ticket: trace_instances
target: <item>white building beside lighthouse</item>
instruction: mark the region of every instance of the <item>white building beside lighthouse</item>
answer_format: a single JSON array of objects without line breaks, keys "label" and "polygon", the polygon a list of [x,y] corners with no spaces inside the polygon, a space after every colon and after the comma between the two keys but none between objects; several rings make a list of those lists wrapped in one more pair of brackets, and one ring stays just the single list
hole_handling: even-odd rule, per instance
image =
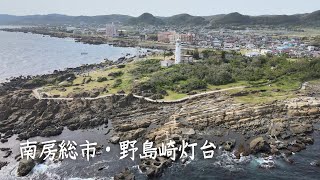
[{"label": "white building beside lighthouse", "polygon": [[175,55],[175,64],[180,64],[181,62],[181,40],[179,39],[176,40]]},{"label": "white building beside lighthouse", "polygon": [[174,59],[166,60],[164,58],[164,60],[160,62],[162,67],[169,67],[175,64],[179,64],[192,63],[193,61],[193,56],[191,55],[182,55],[182,49],[181,51],[182,47],[181,41],[179,38],[176,40],[175,53],[175,59],[173,60]]}]

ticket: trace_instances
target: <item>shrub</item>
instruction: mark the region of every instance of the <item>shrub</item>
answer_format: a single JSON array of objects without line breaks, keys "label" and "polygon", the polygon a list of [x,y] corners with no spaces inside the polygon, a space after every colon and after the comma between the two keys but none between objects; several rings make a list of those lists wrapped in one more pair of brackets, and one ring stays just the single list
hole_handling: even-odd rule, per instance
[{"label": "shrub", "polygon": [[97,80],[97,82],[102,82],[107,81],[109,80],[105,77],[98,77]]},{"label": "shrub", "polygon": [[121,79],[117,79],[113,85],[113,88],[117,88],[118,87],[122,84],[122,80]]},{"label": "shrub", "polygon": [[125,68],[127,66],[125,64],[121,64],[117,66],[119,69]]},{"label": "shrub", "polygon": [[72,80],[76,79],[76,77],[74,73],[68,73],[63,75],[62,75],[56,78],[57,83],[58,82],[67,81],[74,81]]},{"label": "shrub", "polygon": [[140,78],[138,77],[143,77],[147,75],[161,70],[160,60],[154,59],[149,59],[151,60],[142,61],[137,63],[137,67],[130,71],[130,73],[134,75],[135,77]]},{"label": "shrub", "polygon": [[207,83],[202,80],[196,79],[189,79],[185,82],[181,84],[179,92],[186,93],[188,93],[194,90],[198,90],[207,88]]},{"label": "shrub", "polygon": [[112,72],[109,74],[107,75],[112,77],[115,78],[122,76],[124,73],[122,71],[118,71],[116,72]]}]

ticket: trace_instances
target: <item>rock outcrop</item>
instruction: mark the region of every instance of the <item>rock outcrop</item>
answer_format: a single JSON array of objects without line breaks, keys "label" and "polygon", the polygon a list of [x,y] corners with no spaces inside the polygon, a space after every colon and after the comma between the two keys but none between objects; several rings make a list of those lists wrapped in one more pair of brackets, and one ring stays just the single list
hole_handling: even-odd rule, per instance
[{"label": "rock outcrop", "polygon": [[250,149],[251,153],[255,154],[263,152],[264,153],[268,153],[270,150],[270,145],[262,138],[264,137],[260,137],[253,139],[250,143]]},{"label": "rock outcrop", "polygon": [[135,177],[133,173],[131,172],[130,171],[127,167],[126,169],[118,174],[117,173],[114,177],[114,180],[135,180]]},{"label": "rock outcrop", "polygon": [[34,160],[30,159],[29,160],[23,159],[19,162],[19,165],[17,171],[18,176],[24,176],[28,175],[31,170],[33,169],[36,164]]}]

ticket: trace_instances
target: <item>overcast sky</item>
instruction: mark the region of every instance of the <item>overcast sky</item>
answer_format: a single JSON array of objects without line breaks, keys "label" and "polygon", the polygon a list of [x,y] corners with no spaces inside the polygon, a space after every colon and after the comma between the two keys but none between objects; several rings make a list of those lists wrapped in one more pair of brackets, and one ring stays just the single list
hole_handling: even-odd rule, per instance
[{"label": "overcast sky", "polygon": [[307,13],[320,10],[320,0],[0,0],[0,14],[24,15],[43,14],[50,14],[55,13],[71,15],[94,15],[117,14],[122,14],[138,16],[145,12],[148,12],[158,16],[169,16],[181,13],[186,13],[194,15],[211,15],[235,12],[239,12],[243,14],[252,15],[277,14],[286,14]]}]

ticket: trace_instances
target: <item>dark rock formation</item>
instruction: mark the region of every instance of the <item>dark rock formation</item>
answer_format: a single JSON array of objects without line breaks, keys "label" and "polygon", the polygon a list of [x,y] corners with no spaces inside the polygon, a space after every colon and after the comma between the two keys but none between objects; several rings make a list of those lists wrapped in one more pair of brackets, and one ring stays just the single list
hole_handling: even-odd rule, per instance
[{"label": "dark rock formation", "polygon": [[267,152],[267,153],[270,152],[270,145],[262,138],[264,137],[260,137],[253,139],[250,143],[250,149],[251,153],[256,154],[256,153]]},{"label": "dark rock formation", "polygon": [[114,177],[114,180],[135,180],[135,177],[133,173],[131,172],[130,171],[127,167],[126,169],[118,174],[117,173]]},{"label": "dark rock formation", "polygon": [[8,162],[1,162],[0,160],[0,170],[5,166],[9,165],[8,164]]},{"label": "dark rock formation", "polygon": [[34,160],[30,159],[29,160],[23,159],[19,162],[19,164],[17,172],[18,176],[24,176],[28,175],[31,170],[33,169],[36,164]]}]

